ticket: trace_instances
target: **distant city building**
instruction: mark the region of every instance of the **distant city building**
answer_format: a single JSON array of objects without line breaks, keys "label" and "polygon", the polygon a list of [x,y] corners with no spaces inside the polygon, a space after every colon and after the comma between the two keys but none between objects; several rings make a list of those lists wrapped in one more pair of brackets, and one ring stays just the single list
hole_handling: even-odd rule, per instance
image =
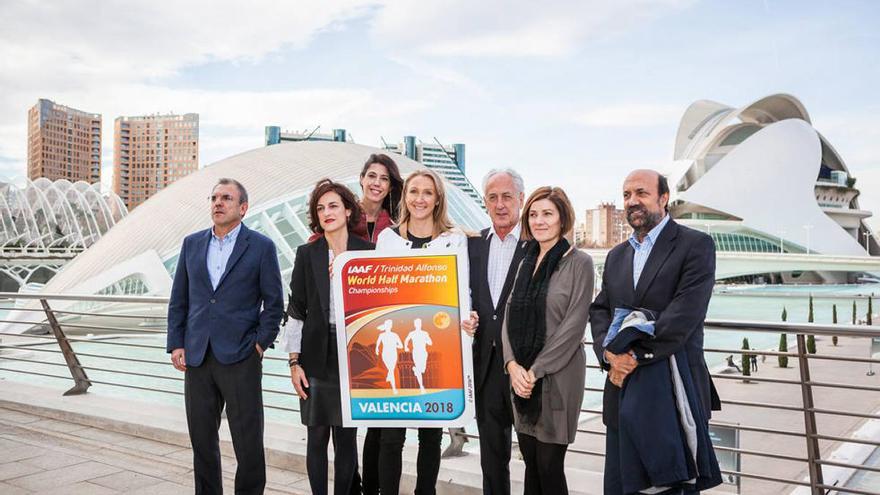
[{"label": "distant city building", "polygon": [[465,174],[465,144],[454,144],[447,146],[434,143],[423,143],[414,136],[404,136],[403,141],[396,144],[385,144],[385,149],[405,156],[416,161],[433,170],[464,192],[485,210],[481,193],[470,183]]},{"label": "distant city building", "polygon": [[348,137],[345,129],[334,129],[329,133],[322,133],[317,131],[317,129],[310,131],[282,131],[279,126],[265,126],[265,146],[277,144],[284,142],[313,141],[327,141],[346,142]]},{"label": "distant city building", "polygon": [[182,115],[119,116],[115,121],[113,190],[125,203],[130,211],[173,182],[198,170],[199,145],[199,116],[195,112]]},{"label": "distant city building", "polygon": [[597,208],[586,211],[583,234],[585,247],[602,248],[610,248],[624,241],[633,233],[626,219],[625,210],[617,209],[613,202],[602,202]]},{"label": "distant city building", "polygon": [[[405,136],[401,142],[394,144],[383,143],[383,148],[388,151],[402,155],[416,161],[433,170],[446,179],[446,181],[460,189],[485,211],[481,193],[470,183],[465,174],[465,144],[453,144],[448,146],[432,143],[423,143],[414,136]],[[269,146],[285,142],[318,141],[353,142],[345,129],[334,129],[328,133],[320,133],[317,129],[310,131],[283,131],[277,126],[265,126],[265,145]]]},{"label": "distant city building", "polygon": [[581,222],[577,223],[574,229],[574,238],[575,246],[579,248],[587,247],[586,243],[586,239],[585,224]]},{"label": "distant city building", "polygon": [[52,180],[65,179],[71,182],[83,181],[91,184],[101,182],[101,130],[102,118],[100,114],[86,112],[55,103],[47,99],[40,99],[28,112],[28,179],[33,180],[42,177]]}]

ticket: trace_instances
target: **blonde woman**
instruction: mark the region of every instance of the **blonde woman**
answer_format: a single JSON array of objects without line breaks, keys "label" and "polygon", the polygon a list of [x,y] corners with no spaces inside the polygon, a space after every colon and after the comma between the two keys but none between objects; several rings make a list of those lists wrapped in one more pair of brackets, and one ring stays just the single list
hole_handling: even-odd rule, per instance
[{"label": "blonde woman", "polygon": [[[420,169],[410,174],[404,182],[398,225],[381,231],[377,240],[377,250],[447,248],[467,248],[467,235],[453,226],[447,212],[447,200],[444,182],[436,173],[428,169]],[[365,442],[363,457],[363,487],[365,495],[381,494],[398,494],[402,467],[402,452],[405,440],[406,428],[369,428]],[[440,463],[442,428],[418,428],[419,448],[417,463],[417,479],[415,493],[419,495],[432,495],[436,493],[436,483]],[[470,319],[462,322],[462,329],[472,336],[477,325],[476,312],[471,312]],[[463,259],[467,264],[467,255]]]}]

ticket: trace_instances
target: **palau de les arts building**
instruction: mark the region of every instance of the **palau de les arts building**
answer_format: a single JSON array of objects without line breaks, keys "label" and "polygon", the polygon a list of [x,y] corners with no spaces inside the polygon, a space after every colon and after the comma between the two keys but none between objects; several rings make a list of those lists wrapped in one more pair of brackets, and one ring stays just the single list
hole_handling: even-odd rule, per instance
[{"label": "palau de les arts building", "polygon": [[[675,141],[674,164],[668,175],[671,190],[670,211],[679,222],[710,234],[715,241],[718,252],[757,253],[817,254],[848,257],[866,256],[866,241],[871,254],[880,253],[876,240],[865,223],[871,212],[860,209],[858,201],[859,191],[842,158],[824,136],[812,127],[810,117],[802,103],[791,95],[777,94],[766,97],[739,109],[708,100],[694,102],[682,117]],[[737,281],[754,282],[817,283],[853,283],[859,278],[860,272],[825,270],[820,269],[798,271],[743,274]]]},{"label": "palau de les arts building", "polygon": [[[685,111],[676,140],[674,169],[669,175],[672,195],[671,214],[686,225],[711,233],[720,252],[754,253],[807,253],[808,246],[812,253],[865,256],[863,242],[870,241],[872,253],[879,252],[863,221],[871,214],[858,208],[858,191],[842,159],[814,128],[804,107],[795,97],[775,94],[738,110],[712,101],[697,101]],[[308,238],[307,197],[316,181],[326,176],[342,181],[359,195],[358,173],[367,156],[384,150],[347,142],[304,141],[266,146],[223,159],[171,184],[122,219],[46,284],[44,293],[169,295],[182,238],[191,233],[211,226],[207,196],[219,177],[238,178],[247,188],[252,201],[244,223],[275,241],[284,280],[289,280],[296,248]],[[449,210],[455,223],[474,232],[490,224],[482,206],[455,186],[448,186]],[[788,281],[838,282],[854,281],[854,273],[806,271],[774,274]],[[394,156],[404,176],[421,165],[405,156]]]}]

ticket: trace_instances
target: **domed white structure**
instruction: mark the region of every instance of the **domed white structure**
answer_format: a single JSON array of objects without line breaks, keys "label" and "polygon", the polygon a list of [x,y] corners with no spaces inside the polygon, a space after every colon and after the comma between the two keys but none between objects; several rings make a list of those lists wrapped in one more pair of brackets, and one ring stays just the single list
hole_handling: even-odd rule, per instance
[{"label": "domed white structure", "polygon": [[[872,213],[859,208],[855,182],[841,157],[821,134],[812,127],[809,115],[801,102],[791,95],[775,94],[738,109],[712,101],[700,100],[691,105],[682,117],[675,143],[675,164],[669,178],[671,193],[671,213],[679,222],[710,233],[719,251],[797,253],[815,253],[829,255],[866,256],[865,241],[874,254],[879,248],[864,221]],[[822,273],[804,277],[798,281],[846,282],[846,274]]]},{"label": "domed white structure", "polygon": [[[361,193],[358,181],[361,168],[370,154],[384,152],[380,149],[349,143],[315,141],[286,143],[256,149],[221,160],[177,181],[141,205],[96,243],[70,263],[45,286],[44,292],[52,293],[168,295],[182,240],[188,234],[211,226],[208,197],[218,178],[229,177],[238,180],[246,187],[249,197],[249,209],[244,221],[247,226],[270,237],[277,246],[283,280],[289,281],[296,250],[309,236],[307,212],[308,196],[317,180],[326,177],[345,183],[357,194]],[[447,184],[450,214],[458,226],[476,230],[489,224],[488,216],[456,187]],[[403,176],[420,167],[420,164],[403,156],[392,155]]]}]

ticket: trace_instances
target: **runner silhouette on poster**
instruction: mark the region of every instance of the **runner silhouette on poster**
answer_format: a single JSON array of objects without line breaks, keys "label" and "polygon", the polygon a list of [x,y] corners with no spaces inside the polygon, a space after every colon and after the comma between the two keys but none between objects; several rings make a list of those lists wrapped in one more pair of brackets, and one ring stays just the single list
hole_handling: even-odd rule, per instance
[{"label": "runner silhouette on poster", "polygon": [[404,352],[408,351],[410,342],[412,342],[412,356],[414,364],[412,370],[418,382],[422,394],[426,393],[423,381],[423,375],[426,370],[428,355],[427,346],[433,345],[429,333],[421,329],[422,321],[419,317],[414,320],[414,328],[407,336],[404,342]]},{"label": "runner silhouette on poster", "polygon": [[404,347],[399,336],[395,333],[391,331],[393,322],[389,318],[377,329],[382,330],[377,339],[375,351],[378,356],[380,352],[380,344],[382,348],[382,360],[388,370],[386,379],[390,384],[394,394],[398,395],[395,378],[395,371],[397,366],[398,356],[398,350]]}]

